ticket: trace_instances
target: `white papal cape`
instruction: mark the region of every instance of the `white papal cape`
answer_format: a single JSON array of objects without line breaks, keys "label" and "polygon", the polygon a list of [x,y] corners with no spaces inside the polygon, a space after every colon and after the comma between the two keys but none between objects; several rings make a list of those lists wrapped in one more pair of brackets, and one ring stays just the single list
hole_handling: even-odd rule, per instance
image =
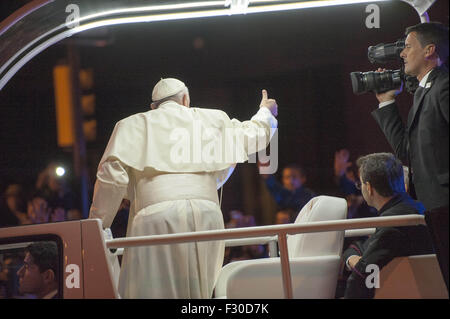
[{"label": "white papal cape", "polygon": [[[247,161],[249,154],[266,148],[278,123],[268,108],[260,108],[250,121],[241,122],[230,118],[220,110],[189,108],[170,101],[161,104],[158,109],[133,115],[117,123],[99,165],[90,214],[90,218],[100,218],[105,228],[110,227],[123,198],[129,199],[131,204],[127,232],[127,236],[140,236],[223,229],[224,225],[216,190],[225,183],[237,163]],[[214,241],[130,248],[124,250],[119,282],[119,292],[122,298],[210,298],[219,272],[223,263],[224,241]]]}]

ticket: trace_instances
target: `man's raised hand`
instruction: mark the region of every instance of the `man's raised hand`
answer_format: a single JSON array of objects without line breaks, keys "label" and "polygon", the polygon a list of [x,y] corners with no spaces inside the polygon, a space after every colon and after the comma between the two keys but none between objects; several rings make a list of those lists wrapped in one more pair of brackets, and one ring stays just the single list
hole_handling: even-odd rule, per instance
[{"label": "man's raised hand", "polygon": [[260,105],[260,107],[264,107],[268,108],[275,117],[278,115],[276,100],[274,99],[268,99],[268,94],[266,90],[264,88],[262,91],[262,99]]}]

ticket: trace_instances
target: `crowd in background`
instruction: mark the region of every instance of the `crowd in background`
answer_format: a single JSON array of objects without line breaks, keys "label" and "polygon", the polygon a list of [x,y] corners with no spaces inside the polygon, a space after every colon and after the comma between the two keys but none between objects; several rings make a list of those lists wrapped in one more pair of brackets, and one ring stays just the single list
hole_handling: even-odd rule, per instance
[{"label": "crowd in background", "polygon": [[[58,176],[55,163],[50,163],[44,170],[40,172],[33,187],[14,183],[7,186],[0,198],[0,227],[5,227],[54,222],[68,221],[81,219],[82,215],[74,192],[70,188],[64,176]],[[263,181],[277,206],[277,210],[273,212],[273,224],[282,224],[294,222],[298,214],[305,204],[317,194],[307,187],[307,171],[298,164],[289,164],[281,170],[280,182],[274,175],[261,175]],[[358,178],[358,173],[354,166],[349,160],[350,154],[348,150],[343,149],[336,152],[334,158],[334,180],[338,196],[345,197],[348,204],[348,218],[376,217],[376,210],[368,206],[365,202],[360,191],[354,186]],[[249,227],[258,226],[254,217],[238,209],[225,213],[226,228]],[[225,263],[233,260],[263,257],[267,255],[266,249],[252,247],[227,249]],[[128,219],[129,201],[124,199],[111,228],[114,237],[125,237]]]},{"label": "crowd in background", "polygon": [[1,197],[0,204],[0,227],[6,227],[53,222],[60,222],[81,219],[81,212],[78,205],[75,194],[70,188],[64,176],[59,176],[56,172],[57,164],[51,163],[38,175],[35,186],[23,185],[14,183],[7,186]]}]

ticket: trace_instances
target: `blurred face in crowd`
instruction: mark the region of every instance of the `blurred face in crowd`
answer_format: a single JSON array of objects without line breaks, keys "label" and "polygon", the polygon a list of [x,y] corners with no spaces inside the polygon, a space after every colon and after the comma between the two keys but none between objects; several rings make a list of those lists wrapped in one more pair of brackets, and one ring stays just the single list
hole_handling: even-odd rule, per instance
[{"label": "blurred face in crowd", "polygon": [[10,269],[11,265],[13,262],[12,258],[6,258],[1,265],[0,277],[0,281],[8,281],[9,277]]},{"label": "blurred face in crowd", "polygon": [[430,45],[423,47],[419,41],[416,32],[410,32],[405,41],[405,47],[399,56],[404,60],[405,68],[405,73],[411,76],[415,76],[424,75],[424,66],[426,66],[427,58],[426,54],[429,49]]},{"label": "blurred face in crowd", "polygon": [[278,224],[285,224],[290,223],[290,216],[289,212],[285,211],[278,211],[276,215],[276,219],[275,223]]},{"label": "blurred face in crowd", "polygon": [[59,207],[55,207],[57,208],[54,208],[52,213],[50,217],[51,221],[54,222],[61,222],[65,221],[65,216],[66,214],[64,208]]},{"label": "blurred face in crowd", "polygon": [[228,223],[226,224],[226,228],[235,228],[242,223],[243,218],[243,214],[241,212],[237,211],[231,211],[230,214],[230,219]]},{"label": "blurred face in crowd", "polygon": [[289,190],[290,191],[294,191],[303,185],[305,178],[300,173],[297,169],[290,168],[286,168],[283,170],[282,179],[283,187]]},{"label": "blurred face in crowd", "polygon": [[18,196],[12,195],[10,195],[6,197],[6,199],[7,205],[10,210],[14,212],[19,210],[20,203],[20,199]]},{"label": "blurred face in crowd", "polygon": [[360,206],[363,202],[364,200],[362,196],[354,194],[350,194],[346,196],[346,197],[348,208],[356,207]]},{"label": "blurred face in crowd", "polygon": [[67,211],[67,220],[78,220],[82,219],[82,215],[80,211],[76,209],[71,209]]},{"label": "blurred face in crowd", "polygon": [[43,297],[43,293],[45,292],[47,287],[53,284],[55,279],[53,271],[49,269],[41,272],[38,266],[34,262],[31,255],[28,251],[24,259],[24,264],[17,273],[19,277],[19,291],[22,293],[27,293],[36,295],[39,298]]},{"label": "blurred face in crowd", "polygon": [[48,185],[49,187],[52,191],[57,192],[61,189],[62,186],[61,181],[58,177],[52,174],[49,176]]},{"label": "blurred face in crowd", "polygon": [[27,212],[28,216],[32,222],[37,224],[40,223],[45,223],[49,222],[50,214],[50,209],[48,208],[48,204],[46,200],[40,197],[36,197],[34,198],[28,202],[28,207]]}]

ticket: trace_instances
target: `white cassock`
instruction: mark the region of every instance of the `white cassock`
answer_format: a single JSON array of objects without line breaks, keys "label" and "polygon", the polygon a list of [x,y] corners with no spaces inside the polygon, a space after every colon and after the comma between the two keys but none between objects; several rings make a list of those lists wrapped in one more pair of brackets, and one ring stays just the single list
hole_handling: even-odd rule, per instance
[{"label": "white cassock", "polygon": [[[99,165],[90,214],[90,218],[100,218],[105,228],[110,227],[123,198],[129,199],[131,203],[127,232],[128,237],[223,229],[224,224],[218,198],[217,189],[223,185],[231,174],[236,163],[247,161],[249,154],[266,148],[277,126],[277,121],[268,108],[262,108],[248,121],[231,120],[223,111],[210,109],[190,108],[169,101],[161,104],[158,109],[133,115],[117,123]],[[168,245],[133,247],[124,250],[119,282],[119,292],[122,298],[211,298],[215,282],[223,263],[224,241],[211,241]]]}]

